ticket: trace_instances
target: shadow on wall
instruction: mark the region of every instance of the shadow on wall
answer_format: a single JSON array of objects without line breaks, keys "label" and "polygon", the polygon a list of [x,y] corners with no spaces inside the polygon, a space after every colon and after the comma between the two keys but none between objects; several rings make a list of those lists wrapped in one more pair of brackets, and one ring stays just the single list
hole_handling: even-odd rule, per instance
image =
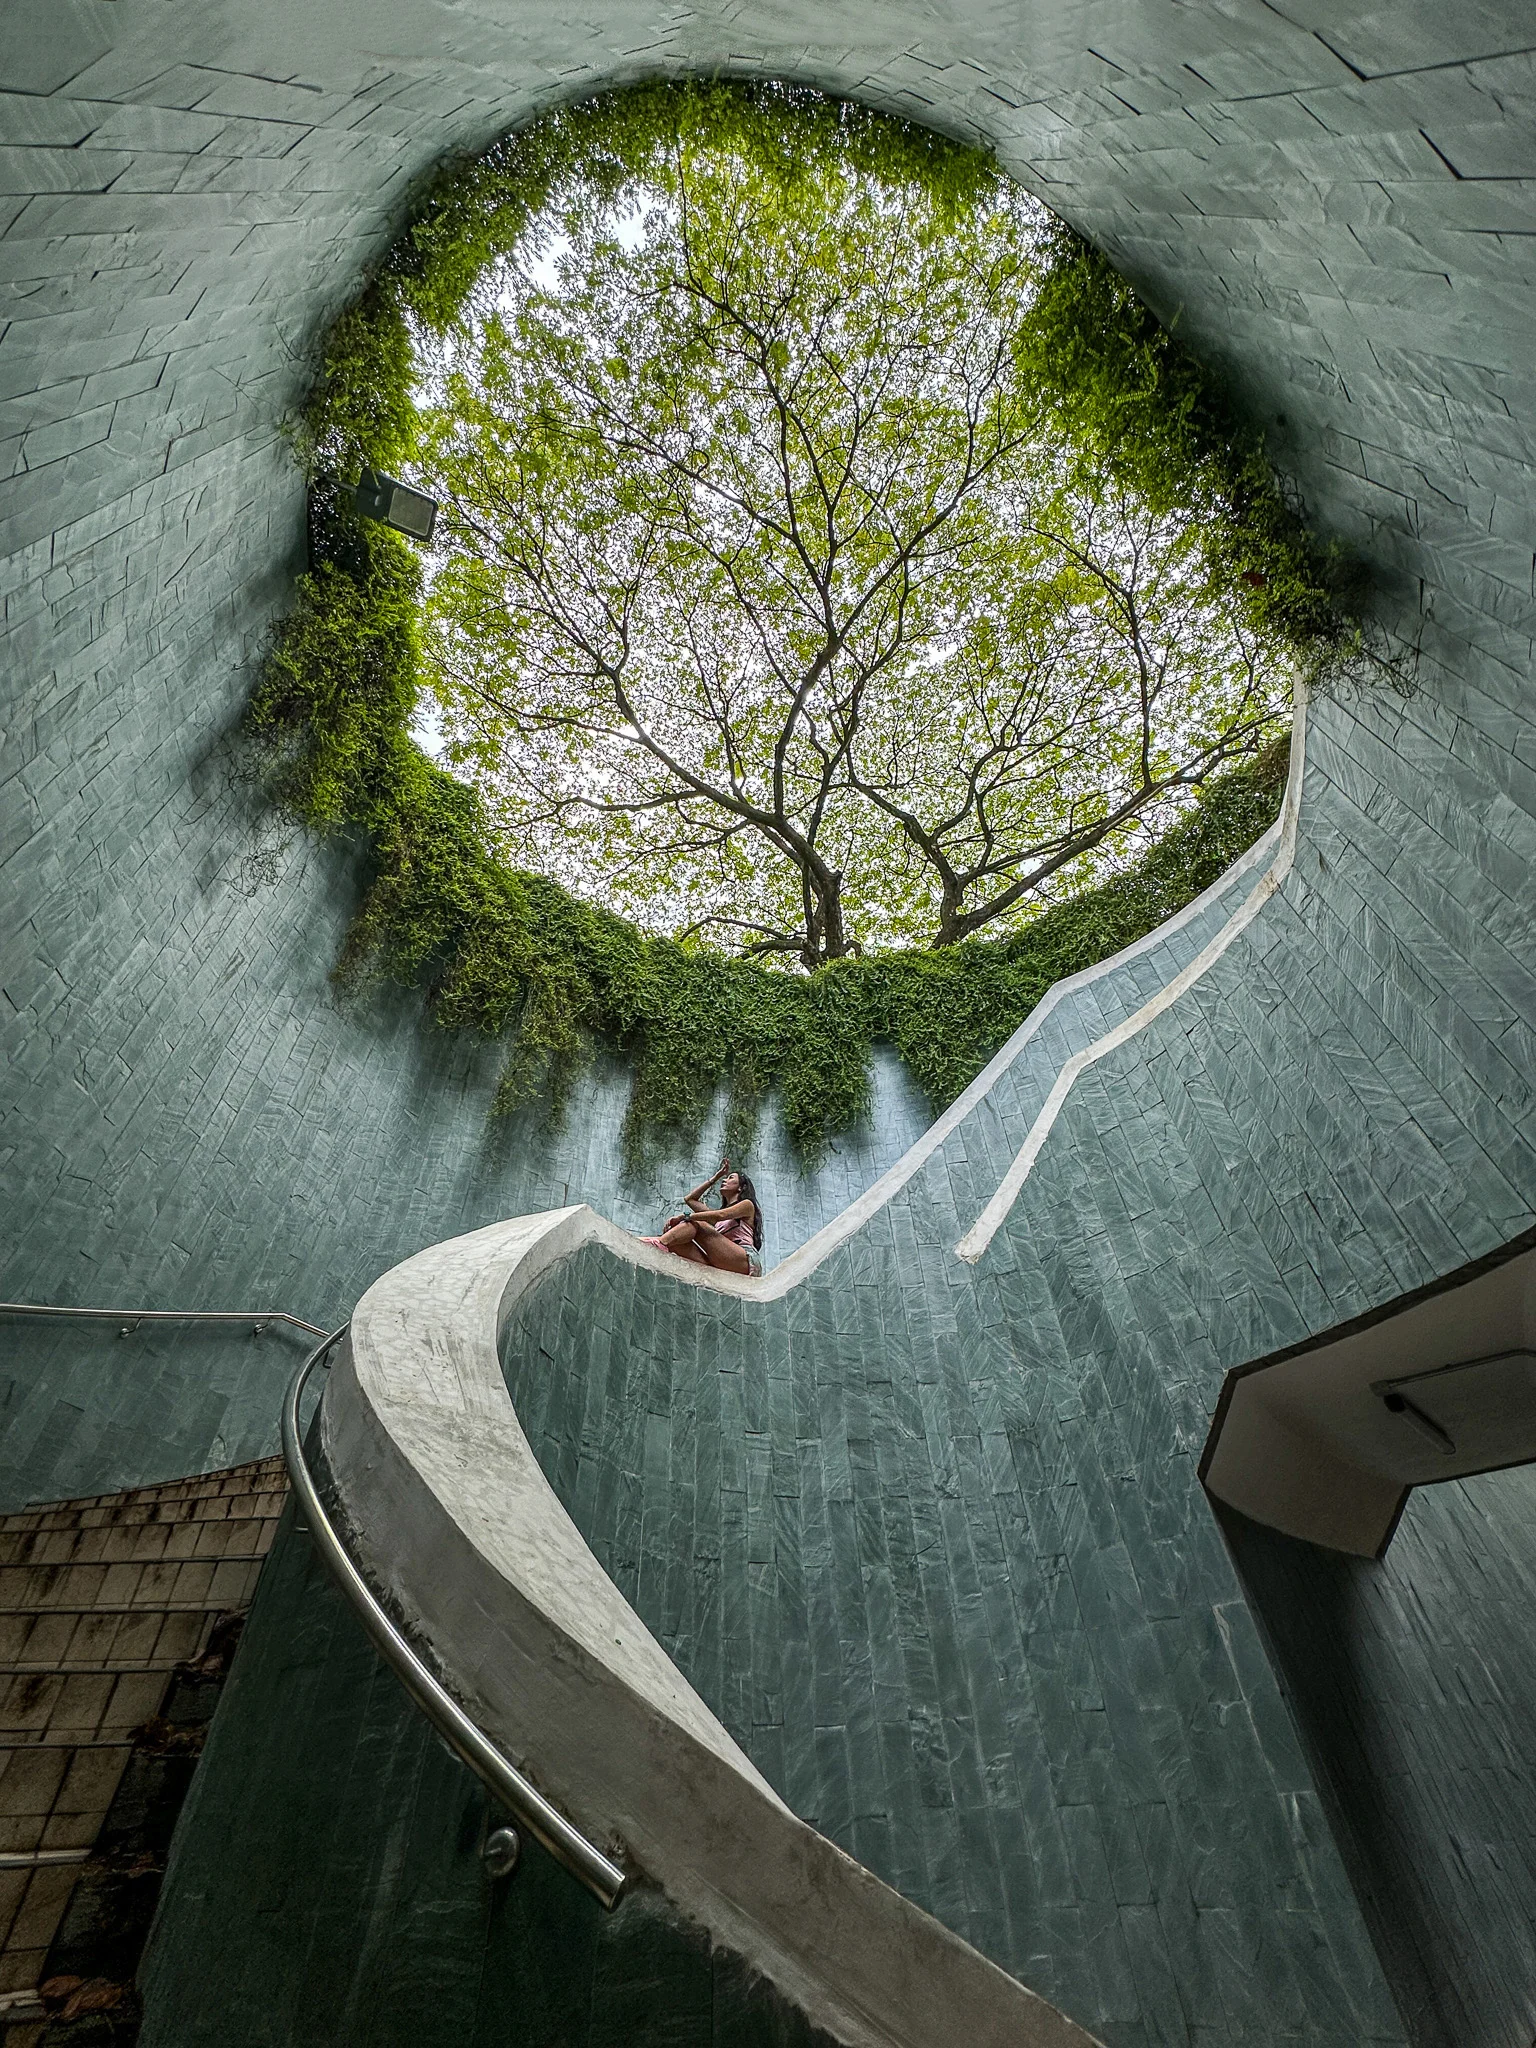
[{"label": "shadow on wall", "polygon": [[[197,1177],[184,1172],[80,1216],[94,1257],[72,1256],[73,1272],[17,1256],[0,1277],[4,1298],[84,1306],[285,1310],[334,1328],[378,1274],[426,1245],[503,1218],[586,1201],[626,1229],[652,1231],[719,1162],[724,1108],[719,1104],[691,1154],[660,1161],[642,1183],[625,1179],[620,1136],[629,1082],[619,1063],[598,1059],[580,1076],[564,1119],[553,1129],[538,1104],[502,1121],[486,1118],[497,1049],[418,1029],[419,998],[380,994],[376,1019],[321,1009],[321,1028],[417,1062],[379,1103],[381,1128],[360,1142],[350,1114],[316,1128],[295,1105],[292,1134],[268,1104],[262,1108],[260,1168],[237,1174],[220,1131],[205,1127],[196,1140]],[[149,1484],[268,1455],[276,1450],[278,1402],[302,1350],[279,1332],[118,1330],[116,1324],[59,1326],[0,1320],[0,1508]],[[769,1104],[750,1164],[766,1210],[765,1265],[776,1263],[842,1211],[908,1149],[928,1125],[928,1110],[892,1052],[876,1058],[872,1122],[837,1142],[812,1171],[799,1168]],[[232,1217],[213,1258],[201,1256],[191,1209],[210,1174],[227,1188]],[[345,1186],[352,1230],[335,1230],[335,1189]],[[303,1167],[317,1146],[325,1166]]]},{"label": "shadow on wall", "polygon": [[642,1886],[609,1916],[532,1841],[512,1881],[492,1882],[479,1855],[488,1829],[504,1819],[380,1663],[289,1510],[257,1592],[250,1651],[238,1658],[172,1853],[179,1907],[158,1922],[141,1978],[146,2003],[143,2048],[229,2048],[229,2043],[321,2048],[367,2040],[368,2048],[516,2042],[519,2048],[633,2048],[634,2043],[729,2044],[729,2048],[834,2048],[738,1958],[715,1948]]},{"label": "shadow on wall", "polygon": [[1524,2048],[1536,2030],[1536,1914],[1488,1913],[1491,1899],[1531,1898],[1536,1882],[1536,1656],[1529,1629],[1531,1589],[1536,1579],[1536,1467],[1416,1490],[1387,1557],[1379,1563],[1322,1549],[1270,1531],[1219,1505],[1218,1516],[1296,1718],[1370,1931],[1417,2048]]}]

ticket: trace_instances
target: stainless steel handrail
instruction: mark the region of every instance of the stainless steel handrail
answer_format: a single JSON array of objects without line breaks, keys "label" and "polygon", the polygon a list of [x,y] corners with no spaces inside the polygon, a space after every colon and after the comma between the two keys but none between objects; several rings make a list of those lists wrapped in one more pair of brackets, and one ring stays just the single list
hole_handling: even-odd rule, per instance
[{"label": "stainless steel handrail", "polygon": [[113,1321],[132,1326],[147,1322],[169,1322],[210,1324],[251,1323],[257,1335],[269,1324],[281,1323],[318,1338],[326,1333],[321,1328],[286,1312],[273,1311],[154,1310],[70,1307],[0,1301],[0,1314],[27,1317]]},{"label": "stainless steel handrail", "polygon": [[348,1329],[343,1324],[304,1360],[290,1384],[282,1409],[282,1446],[294,1492],[320,1554],[358,1613],[375,1647],[454,1753],[533,1836],[609,1910],[617,1904],[628,1883],[627,1873],[599,1850],[560,1814],[491,1742],[420,1660],[378,1601],[344,1547],[323,1506],[303,1452],[299,1418],[300,1401],[308,1378]]}]

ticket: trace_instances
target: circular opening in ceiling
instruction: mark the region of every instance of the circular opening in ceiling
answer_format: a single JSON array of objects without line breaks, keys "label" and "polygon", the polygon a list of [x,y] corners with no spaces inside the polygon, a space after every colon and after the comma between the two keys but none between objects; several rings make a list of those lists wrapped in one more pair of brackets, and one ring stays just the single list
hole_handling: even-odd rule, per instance
[{"label": "circular opening in ceiling", "polygon": [[1209,487],[1198,475],[1136,480],[1074,421],[1038,368],[1041,286],[1062,254],[1050,215],[979,152],[804,89],[691,85],[645,89],[549,117],[519,138],[531,200],[519,232],[479,276],[466,319],[441,338],[419,328],[412,482],[443,505],[424,620],[429,709],[419,734],[478,789],[509,855],[654,930],[812,969],[878,946],[937,946],[1022,928],[1049,903],[1122,869],[1223,767],[1258,752],[1284,729],[1295,659],[1206,541]]},{"label": "circular opening in ceiling", "polygon": [[[779,1088],[791,1132],[811,1146],[861,1113],[873,1040],[891,1038],[938,1107],[969,1080],[1055,978],[1112,954],[1200,891],[1271,818],[1290,680],[1348,659],[1355,636],[1332,565],[1285,502],[1256,437],[1106,263],[969,148],[798,87],[656,84],[559,110],[439,176],[401,240],[333,330],[307,419],[317,478],[314,561],[255,702],[281,802],[312,825],[364,829],[376,872],[347,956],[429,984],[440,1022],[513,1033],[502,1100],[562,1088],[589,1037],[618,1039],[636,1064],[639,1123],[695,1123],[724,1071],[748,1124],[765,1087]],[[378,522],[427,530],[394,477],[442,507],[425,554]]]}]

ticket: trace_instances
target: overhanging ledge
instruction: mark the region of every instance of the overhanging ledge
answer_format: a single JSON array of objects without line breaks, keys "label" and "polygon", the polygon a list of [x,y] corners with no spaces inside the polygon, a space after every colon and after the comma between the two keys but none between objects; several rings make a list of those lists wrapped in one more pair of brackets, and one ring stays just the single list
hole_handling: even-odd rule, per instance
[{"label": "overhanging ledge", "polygon": [[1536,1234],[1533,1228],[1486,1256],[1376,1310],[1228,1373],[1199,1467],[1199,1476],[1213,1497],[1267,1527],[1330,1548],[1376,1559],[1386,1552],[1413,1487],[1536,1461]]}]

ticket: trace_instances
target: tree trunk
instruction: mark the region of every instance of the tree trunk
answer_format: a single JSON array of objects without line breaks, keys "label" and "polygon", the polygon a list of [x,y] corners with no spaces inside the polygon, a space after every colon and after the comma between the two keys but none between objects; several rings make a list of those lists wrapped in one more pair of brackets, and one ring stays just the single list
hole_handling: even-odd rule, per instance
[{"label": "tree trunk", "polygon": [[851,950],[845,932],[841,894],[842,871],[823,870],[822,874],[807,873],[807,885],[813,902],[801,958],[808,970],[848,956]]},{"label": "tree trunk", "polygon": [[956,943],[961,935],[960,929],[962,893],[947,877],[942,888],[940,908],[936,932],[931,944],[935,949]]}]

